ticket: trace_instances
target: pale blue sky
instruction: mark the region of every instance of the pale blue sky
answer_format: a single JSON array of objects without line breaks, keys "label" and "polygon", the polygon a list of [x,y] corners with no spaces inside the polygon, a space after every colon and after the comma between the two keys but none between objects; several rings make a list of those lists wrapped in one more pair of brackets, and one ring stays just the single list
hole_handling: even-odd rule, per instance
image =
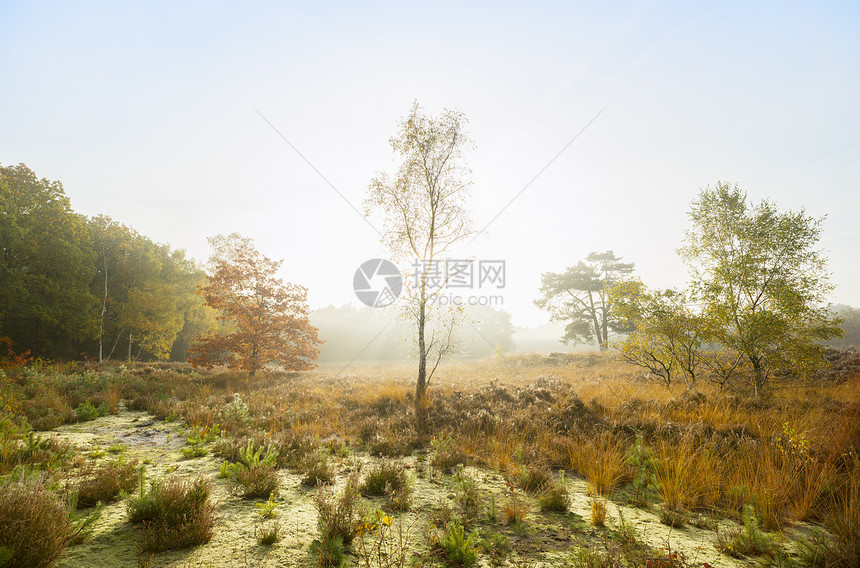
[{"label": "pale blue sky", "polygon": [[266,115],[349,200],[359,206],[372,173],[394,166],[387,141],[415,98],[434,113],[446,105],[466,112],[477,147],[470,159],[475,181],[470,209],[477,226],[484,226],[601,108],[606,110],[489,228],[468,254],[508,261],[505,305],[516,323],[534,325],[547,319],[533,304],[543,271],[559,271],[595,250],[612,249],[637,265],[642,280],[653,286],[683,285],[687,273],[674,251],[681,245],[689,204],[700,188],[719,179],[738,183],[755,199],[772,198],[784,209],[805,207],[813,216],[827,215],[822,241],[837,287],[834,300],[860,305],[860,103],[860,6],[856,3],[647,2],[607,3],[470,3],[415,4],[146,2],[4,3],[0,12],[0,163],[26,163],[40,176],[62,180],[76,210],[88,214],[105,213],[155,239],[184,249],[200,260],[209,255],[205,237],[235,230],[254,237],[267,255],[285,259],[283,276],[308,286],[313,307],[353,302],[352,272],[365,259],[386,254],[367,225],[253,110]]}]

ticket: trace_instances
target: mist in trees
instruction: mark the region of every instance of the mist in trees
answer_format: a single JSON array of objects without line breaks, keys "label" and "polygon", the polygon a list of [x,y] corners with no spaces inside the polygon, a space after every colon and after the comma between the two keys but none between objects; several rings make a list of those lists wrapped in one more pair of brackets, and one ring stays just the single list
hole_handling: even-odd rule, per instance
[{"label": "mist in trees", "polygon": [[132,229],[103,216],[89,218],[74,212],[60,182],[38,178],[32,170],[22,165],[0,168],[0,252],[0,336],[8,337],[15,351],[30,350],[33,354],[51,358],[80,358],[82,353],[96,360],[111,358],[166,359],[172,354],[183,357],[190,335],[212,323],[212,315],[204,309],[194,290],[206,275],[181,251],[157,244]]},{"label": "mist in trees", "polygon": [[[331,306],[316,310],[310,314],[311,323],[319,329],[319,334],[326,341],[320,348],[320,362],[335,362],[410,361],[415,358],[412,324],[395,308],[358,308],[348,305],[339,307]],[[514,339],[515,330],[508,312],[487,306],[465,306],[461,317],[462,323],[454,332],[452,340],[457,349],[451,356],[456,359],[478,359],[514,351],[516,347]]]},{"label": "mist in trees", "polygon": [[534,302],[537,306],[549,312],[552,320],[566,323],[565,333],[562,339],[565,344],[596,343],[600,350],[608,350],[610,333],[629,331],[624,319],[618,317],[613,307],[613,300],[607,293],[614,284],[628,278],[634,269],[634,264],[621,262],[622,258],[615,255],[613,251],[591,252],[586,259],[560,273],[547,272],[543,274],[539,298]]}]

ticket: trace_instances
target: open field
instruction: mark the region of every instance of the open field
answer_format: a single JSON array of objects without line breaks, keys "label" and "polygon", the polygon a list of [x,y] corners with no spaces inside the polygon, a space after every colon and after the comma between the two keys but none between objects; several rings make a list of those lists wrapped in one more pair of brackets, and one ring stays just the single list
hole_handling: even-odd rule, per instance
[{"label": "open field", "polygon": [[[250,378],[238,373],[201,372],[180,364],[93,368],[32,366],[8,370],[0,388],[3,410],[0,471],[6,478],[0,514],[0,547],[33,546],[8,519],[28,518],[34,532],[44,532],[47,520],[13,508],[11,495],[48,495],[22,502],[68,505],[68,494],[78,492],[78,515],[61,528],[72,533],[98,501],[107,501],[99,517],[79,537],[58,540],[56,566],[333,566],[341,550],[352,565],[613,566],[856,566],[860,558],[860,376],[815,385],[803,384],[776,390],[767,398],[744,398],[702,385],[694,392],[664,388],[608,356],[589,354],[558,358],[527,356],[444,367],[431,383],[428,433],[414,430],[413,369],[394,365],[322,368],[301,374],[270,373]],[[159,499],[170,494],[169,510],[183,510],[185,517],[157,517]],[[28,437],[23,423],[44,431]]]}]

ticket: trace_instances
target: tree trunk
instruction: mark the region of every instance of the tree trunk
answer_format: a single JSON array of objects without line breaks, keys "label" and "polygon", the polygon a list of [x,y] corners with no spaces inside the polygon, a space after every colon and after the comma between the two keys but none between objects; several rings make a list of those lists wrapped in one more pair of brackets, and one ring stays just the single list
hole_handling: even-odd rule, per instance
[{"label": "tree trunk", "polygon": [[589,310],[594,328],[595,335],[597,339],[599,350],[603,352],[606,348],[605,342],[603,340],[602,328],[598,319],[597,312],[594,302],[593,296],[591,291],[588,292],[589,300]]},{"label": "tree trunk", "polygon": [[100,316],[99,337],[99,363],[103,363],[103,347],[104,325],[106,310],[106,303],[108,296],[108,272],[106,256],[103,250],[102,253],[105,274],[104,281],[104,289],[103,298]]},{"label": "tree trunk", "polygon": [[251,357],[252,365],[251,369],[249,371],[249,376],[254,377],[256,373],[258,363],[257,362],[258,350],[258,346],[255,344],[252,349]]},{"label": "tree trunk", "polygon": [[765,383],[764,371],[762,367],[760,358],[751,356],[750,360],[753,366],[754,374],[754,394],[757,399],[762,393]]},{"label": "tree trunk", "polygon": [[132,360],[132,333],[133,332],[129,331],[128,341],[128,345],[127,360],[130,361]]},{"label": "tree trunk", "polygon": [[417,424],[419,433],[423,433],[426,425],[426,371],[427,357],[425,337],[426,307],[422,293],[421,303],[419,307],[418,330],[419,362],[416,389],[415,407]]},{"label": "tree trunk", "polygon": [[602,316],[602,336],[601,351],[604,351],[608,349],[608,310],[606,306],[606,299],[601,297],[602,306],[601,310]]}]

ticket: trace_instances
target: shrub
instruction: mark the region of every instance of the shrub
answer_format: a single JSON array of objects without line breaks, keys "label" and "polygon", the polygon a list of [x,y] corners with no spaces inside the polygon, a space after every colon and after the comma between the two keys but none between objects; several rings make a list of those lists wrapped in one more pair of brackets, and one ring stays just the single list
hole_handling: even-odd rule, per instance
[{"label": "shrub", "polygon": [[180,452],[184,458],[188,459],[192,459],[200,457],[204,457],[209,454],[206,448],[199,445],[191,445],[180,449]]},{"label": "shrub", "polygon": [[335,540],[339,540],[343,546],[348,546],[358,533],[358,523],[361,516],[358,506],[358,494],[355,488],[355,479],[351,477],[341,492],[337,494],[321,487],[313,499],[318,512],[318,527],[320,536],[319,540],[320,546],[326,547],[330,545],[334,546]]},{"label": "shrub", "polygon": [[455,477],[456,483],[454,487],[455,491],[455,500],[464,519],[469,520],[475,519],[480,513],[481,503],[483,497],[474,478],[466,473],[461,465],[459,467]]},{"label": "shrub", "polygon": [[623,557],[620,551],[615,548],[608,548],[605,552],[601,551],[601,547],[595,546],[580,549],[576,552],[574,565],[578,568],[614,568],[625,565]]},{"label": "shrub", "polygon": [[180,549],[208,542],[212,537],[215,520],[214,515],[214,508],[209,501],[210,491],[209,483],[200,477],[194,481],[177,478],[171,478],[164,482],[156,481],[152,483],[148,492],[141,491],[141,495],[129,503],[128,512],[130,522],[140,525],[143,536],[142,550],[156,552],[170,549]]},{"label": "shrub", "polygon": [[218,475],[219,478],[230,478],[233,483],[233,492],[245,498],[267,498],[274,493],[278,493],[280,482],[275,467],[278,453],[269,447],[260,446],[255,449],[254,441],[249,439],[244,447],[230,446],[219,446],[218,452],[228,451],[232,448],[238,450],[237,463],[223,462]]},{"label": "shrub", "polygon": [[317,451],[319,447],[319,442],[317,438],[301,434],[291,430],[289,430],[280,434],[273,442],[277,452],[277,463],[278,467],[289,467],[298,468],[304,463],[307,457]]},{"label": "shrub", "polygon": [[273,466],[266,464],[258,464],[248,468],[244,467],[238,468],[233,477],[234,487],[234,492],[242,497],[247,499],[256,498],[267,498],[273,494],[277,494],[280,486],[280,481],[276,471]]},{"label": "shrub", "polygon": [[136,462],[124,462],[122,459],[106,464],[96,469],[82,481],[78,493],[78,503],[86,507],[93,506],[100,501],[106,503],[116,500],[123,492],[127,493],[133,491],[137,485],[138,475],[136,469]]},{"label": "shrub", "polygon": [[460,448],[456,446],[451,437],[443,436],[432,439],[432,445],[435,450],[435,454],[431,462],[432,466],[440,469],[444,472],[449,473],[459,465],[468,463],[468,457]]},{"label": "shrub", "polygon": [[[90,421],[95,419],[102,415],[99,408],[96,407],[88,400],[78,405],[75,411],[78,421]],[[108,414],[106,405],[104,414]]]},{"label": "shrub", "polygon": [[257,513],[261,519],[270,519],[275,517],[279,514],[278,510],[279,504],[275,499],[274,493],[272,493],[266,502],[260,502],[255,504],[255,508]]},{"label": "shrub", "polygon": [[278,452],[269,446],[264,447],[261,445],[255,449],[254,441],[249,439],[246,446],[239,450],[239,459],[238,463],[247,468],[252,468],[258,465],[266,465],[271,467],[275,467],[277,463]]},{"label": "shrub", "polygon": [[409,478],[402,462],[386,460],[383,460],[373,466],[367,474],[359,488],[362,495],[369,496],[382,496],[389,495],[394,491],[400,491],[408,487],[409,483]]},{"label": "shrub", "polygon": [[675,528],[680,528],[687,524],[691,516],[687,511],[674,509],[664,505],[660,510],[660,522],[665,525]]},{"label": "shrub", "polygon": [[539,497],[539,503],[541,511],[548,512],[563,512],[568,510],[570,506],[570,498],[566,487],[563,481],[558,482],[552,482],[546,485]]},{"label": "shrub", "polygon": [[325,454],[318,452],[312,455],[303,469],[305,474],[301,481],[303,485],[313,487],[322,484],[328,484],[332,482],[334,478],[334,468],[329,461]]},{"label": "shrub", "polygon": [[513,481],[516,486],[529,493],[540,493],[548,483],[552,482],[552,473],[547,469],[534,466],[522,466],[520,470],[514,477]]},{"label": "shrub", "polygon": [[69,535],[70,527],[68,510],[62,500],[47,488],[43,478],[39,478],[3,484],[0,488],[0,551],[5,551],[6,561],[3,565],[21,568],[41,568],[51,566],[62,553],[71,540]]},{"label": "shrub", "polygon": [[763,532],[760,527],[760,523],[751,505],[745,505],[742,515],[743,526],[717,532],[717,547],[721,552],[736,558],[749,555],[758,556],[773,552],[775,545],[773,539]]},{"label": "shrub", "polygon": [[335,536],[331,537],[323,537],[312,542],[311,549],[311,553],[317,556],[318,564],[321,568],[335,568],[340,566],[346,561],[346,552],[344,543],[340,536]]},{"label": "shrub", "polygon": [[266,524],[255,526],[254,531],[255,538],[259,544],[266,546],[270,546],[281,540],[280,529],[280,525],[278,521],[273,521]]},{"label": "shrub", "polygon": [[492,533],[482,540],[481,549],[488,555],[492,566],[503,566],[511,552],[513,547],[509,538],[502,534],[496,533]]},{"label": "shrub", "polygon": [[633,469],[632,492],[631,501],[634,506],[647,507],[651,501],[657,482],[654,475],[652,463],[654,459],[653,452],[643,443],[641,435],[638,435],[627,454],[627,463]]}]

